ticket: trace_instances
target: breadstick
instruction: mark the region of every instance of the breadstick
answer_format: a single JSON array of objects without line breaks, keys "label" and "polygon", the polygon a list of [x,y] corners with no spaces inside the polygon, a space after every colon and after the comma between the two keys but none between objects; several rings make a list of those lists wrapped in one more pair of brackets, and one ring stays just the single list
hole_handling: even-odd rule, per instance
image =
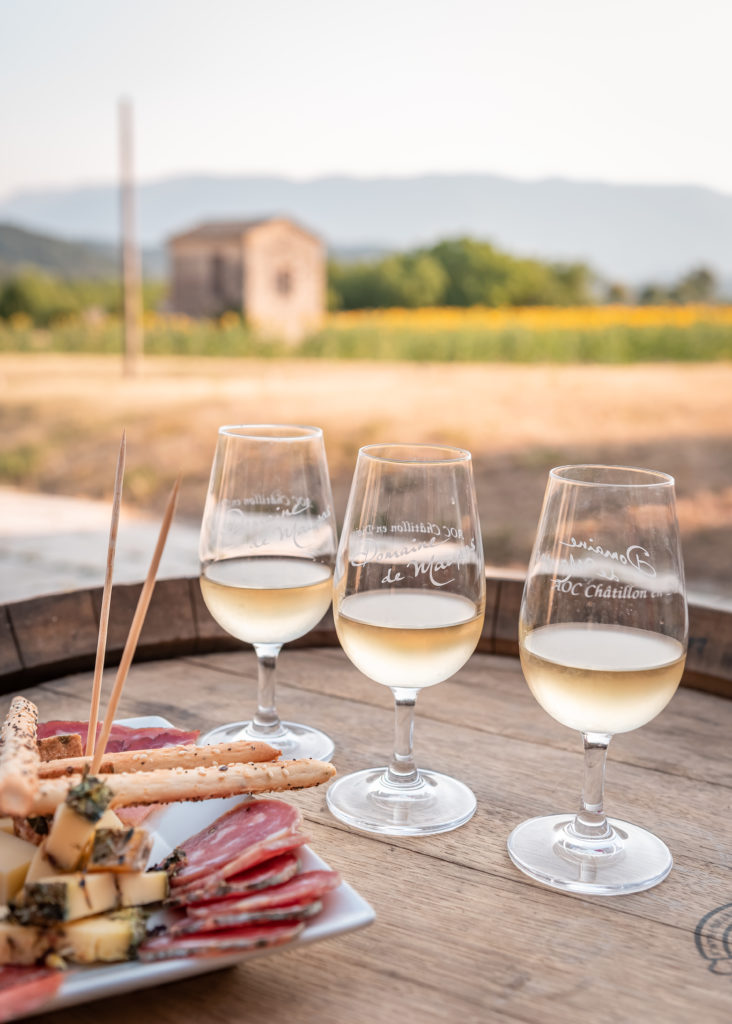
[{"label": "breadstick", "polygon": [[0,750],[0,813],[16,817],[25,817],[30,813],[39,785],[38,772],[40,761],[37,745],[37,725],[38,713],[35,705],[22,696],[15,696],[12,701],[2,728],[2,746]]},{"label": "breadstick", "polygon": [[[294,760],[247,764],[239,763],[190,769],[157,769],[153,771],[102,775],[97,777],[109,786],[113,794],[110,804],[111,808],[142,804],[193,801],[237,795],[306,788],[326,782],[335,775],[335,768],[329,763],[307,758]],[[81,775],[42,780],[31,812],[34,816],[50,814],[64,801],[70,788],[81,781]]]},{"label": "breadstick", "polygon": [[[141,771],[148,772],[156,769],[177,767],[188,768],[235,763],[271,761],[280,756],[280,751],[266,743],[246,740],[205,746],[198,746],[194,744],[183,744],[151,749],[111,752],[105,755],[100,766],[100,772],[112,774]],[[90,767],[91,757],[66,757],[43,763],[40,768],[41,778],[48,778],[79,773]]]}]

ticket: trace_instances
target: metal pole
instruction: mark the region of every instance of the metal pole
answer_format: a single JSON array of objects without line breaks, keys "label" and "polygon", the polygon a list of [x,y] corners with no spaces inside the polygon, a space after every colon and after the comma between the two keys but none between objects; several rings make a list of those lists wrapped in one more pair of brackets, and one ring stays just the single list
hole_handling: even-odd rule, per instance
[{"label": "metal pole", "polygon": [[124,370],[125,376],[135,376],[139,372],[143,349],[141,278],[140,260],[135,238],[135,208],[133,158],[133,132],[132,105],[129,100],[124,99],[119,102],[118,115],[119,135],[121,239],[123,306]]}]

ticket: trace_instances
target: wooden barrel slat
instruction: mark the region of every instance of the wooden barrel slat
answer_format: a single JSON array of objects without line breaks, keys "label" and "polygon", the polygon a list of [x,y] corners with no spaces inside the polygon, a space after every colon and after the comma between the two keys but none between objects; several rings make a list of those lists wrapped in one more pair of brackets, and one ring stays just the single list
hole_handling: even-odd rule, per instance
[{"label": "wooden barrel slat", "polygon": [[[63,593],[0,606],[0,693],[94,665],[102,588]],[[161,580],[156,585],[136,653],[138,661],[237,648],[241,646],[212,619],[202,599],[197,578]],[[732,698],[732,612],[691,604],[689,652],[682,685]],[[477,652],[516,656],[518,652],[518,617],[523,586],[521,579],[488,576],[487,583],[486,617]],[[116,585],[111,604],[106,664],[118,663],[142,585]],[[289,646],[296,647],[338,646],[330,610],[315,629]]]}]

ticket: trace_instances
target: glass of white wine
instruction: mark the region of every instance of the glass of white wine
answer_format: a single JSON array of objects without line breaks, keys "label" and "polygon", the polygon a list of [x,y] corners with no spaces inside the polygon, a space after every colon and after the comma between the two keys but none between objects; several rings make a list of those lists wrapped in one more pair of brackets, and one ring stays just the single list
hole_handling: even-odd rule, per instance
[{"label": "glass of white wine", "polygon": [[327,735],[312,727],[279,720],[275,699],[275,677],[277,657],[283,644],[302,636],[316,625],[330,606],[337,533],[323,438],[320,428],[283,425],[244,425],[220,427],[200,534],[200,581],[203,598],[213,618],[231,635],[254,646],[258,662],[258,708],[252,720],[220,726],[203,739],[206,744],[242,739],[264,740],[281,749],[285,758],[311,757],[324,760],[331,756],[335,745]]},{"label": "glass of white wine", "polygon": [[352,663],[368,677],[392,690],[395,700],[395,744],[390,766],[363,770],[340,778],[328,789],[327,802],[332,813],[347,824],[371,832],[393,835],[425,835],[451,830],[469,820],[476,808],[475,796],[465,784],[441,773],[416,769],[412,743],[415,703],[420,690],[448,679],[469,659],[479,639],[485,612],[485,573],[470,454],[462,449],[435,445],[390,444],[365,446],[359,452],[336,563],[334,582],[334,618],[341,645]]},{"label": "glass of white wine", "polygon": [[613,735],[633,730],[652,720],[670,701],[681,679],[686,657],[688,618],[673,478],[663,473],[628,467],[580,465],[551,470],[523,596],[518,631],[523,672],[536,701],[557,721],[582,733],[585,755],[584,785],[579,811],[530,819],[517,827],[508,839],[509,856],[522,871],[547,885],[575,892],[607,895],[642,891],[662,881],[673,867],[670,851],[658,837],[633,824],[606,817],[602,806],[607,747]]}]

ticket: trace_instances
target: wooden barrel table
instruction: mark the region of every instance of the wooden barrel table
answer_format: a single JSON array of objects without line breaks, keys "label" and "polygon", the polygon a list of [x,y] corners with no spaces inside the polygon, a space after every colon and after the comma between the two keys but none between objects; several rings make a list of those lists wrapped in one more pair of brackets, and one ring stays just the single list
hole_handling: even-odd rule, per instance
[{"label": "wooden barrel table", "polygon": [[[676,866],[665,882],[644,894],[590,898],[563,894],[535,883],[516,869],[506,853],[506,837],[526,817],[577,808],[582,772],[581,741],[539,709],[523,680],[517,654],[516,627],[521,582],[490,578],[487,621],[479,649],[454,679],[419,695],[415,747],[418,764],[453,774],[471,786],[479,801],[473,820],[454,832],[427,838],[376,837],[348,829],[328,814],[323,789],[287,794],[304,815],[312,847],[374,907],[377,919],[362,931],[239,964],[224,971],[57,1012],[51,1019],[60,1022],[125,1022],[136,1014],[163,1024],[177,1022],[267,1021],[282,1024],[478,1022],[726,1022],[732,1015],[732,615],[693,607],[688,663],[683,685],[666,710],[643,729],[613,739],[608,762],[606,804],[613,815],[642,824],[666,840]],[[202,605],[196,579],[158,582],[118,716],[162,715],[179,727],[205,730],[249,715],[255,702],[255,655],[221,632]],[[11,693],[23,692],[38,704],[42,718],[87,718],[101,594],[94,589],[21,602],[0,609],[0,708],[4,712]],[[285,647],[279,662],[278,703],[282,716],[319,726],[336,741],[335,763],[340,773],[388,762],[393,730],[391,693],[356,672],[338,646],[328,618],[300,644]],[[140,588],[118,586],[113,597],[108,677],[121,651]]]}]

